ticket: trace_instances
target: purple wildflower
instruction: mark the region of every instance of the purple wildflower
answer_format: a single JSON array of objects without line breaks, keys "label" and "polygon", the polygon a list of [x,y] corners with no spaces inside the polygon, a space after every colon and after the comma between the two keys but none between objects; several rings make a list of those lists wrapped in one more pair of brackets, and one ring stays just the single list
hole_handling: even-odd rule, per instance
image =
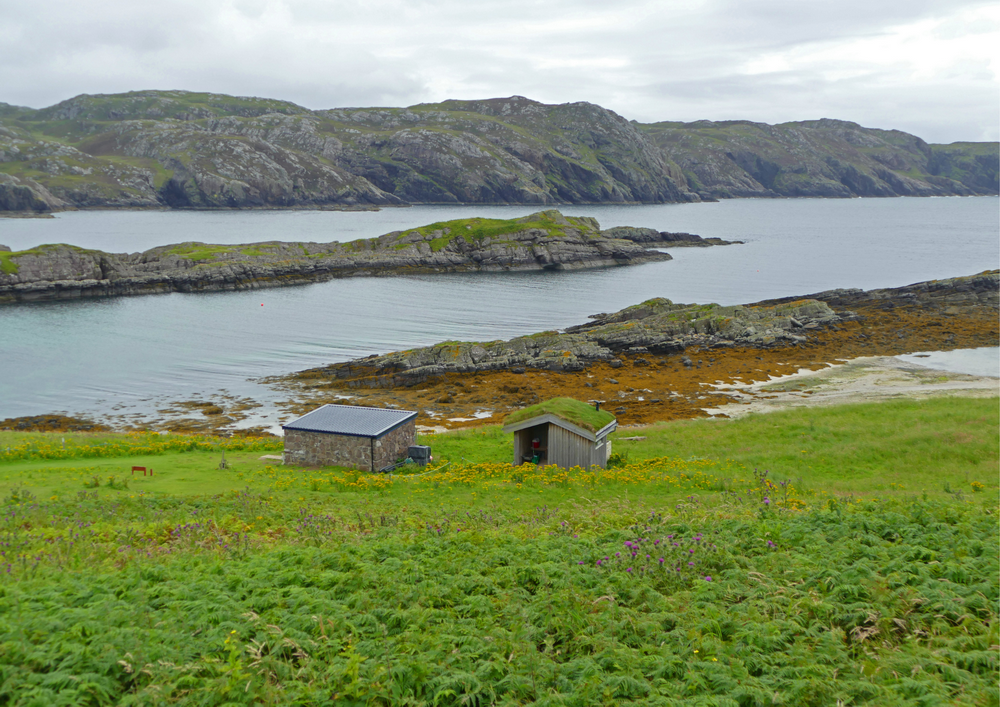
[{"label": "purple wildflower", "polygon": [[708,582],[714,581],[713,580],[711,576],[710,576],[705,576],[704,580]]}]

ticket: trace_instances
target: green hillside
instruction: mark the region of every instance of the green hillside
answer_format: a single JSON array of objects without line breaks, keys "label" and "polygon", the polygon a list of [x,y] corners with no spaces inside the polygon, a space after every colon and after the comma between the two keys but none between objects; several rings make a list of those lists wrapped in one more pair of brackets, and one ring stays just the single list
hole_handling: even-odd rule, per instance
[{"label": "green hillside", "polygon": [[511,467],[510,438],[493,427],[420,439],[434,448],[435,465],[398,476],[281,466],[279,439],[220,439],[154,434],[49,434],[0,431],[0,700],[5,704],[168,705],[654,705],[681,707],[763,705],[987,705],[996,704],[998,571],[997,401],[954,398],[796,410],[729,421],[691,420],[617,434],[616,448],[629,446],[609,470]]},{"label": "green hillside", "polygon": [[301,207],[419,203],[657,203],[744,196],[863,196],[997,194],[997,143],[962,143],[936,147],[903,132],[868,129],[845,121],[826,120],[770,125],[743,121],[637,124],[590,102],[548,105],[520,97],[422,104],[405,108],[356,108],[313,111],[285,101],[177,91],[140,91],[111,95],[81,95],[39,111],[0,103],[0,211],[43,210],[73,207]]}]

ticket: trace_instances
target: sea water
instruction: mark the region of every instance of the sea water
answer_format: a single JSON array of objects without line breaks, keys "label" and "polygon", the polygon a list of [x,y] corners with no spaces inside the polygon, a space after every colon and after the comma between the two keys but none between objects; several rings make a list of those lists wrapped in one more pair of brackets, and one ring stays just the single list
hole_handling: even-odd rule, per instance
[{"label": "sea water", "polygon": [[1000,347],[981,347],[972,349],[962,349],[950,351],[929,351],[897,356],[899,359],[933,369],[978,376],[1000,377]]},{"label": "sea water", "polygon": [[[679,302],[735,304],[848,287],[869,289],[970,274],[1000,267],[998,198],[851,199],[733,200],[707,204],[560,207],[565,214],[595,216],[603,227],[630,225],[745,241],[744,245],[670,250],[675,260],[628,267],[580,271],[351,278],[291,288],[200,294],[179,293],[89,301],[0,306],[0,357],[6,373],[0,380],[0,418],[60,411],[76,414],[134,413],[151,416],[171,400],[208,399],[222,390],[268,402],[276,394],[253,379],[373,354],[450,340],[494,340],[581,323],[592,313],[614,311],[656,296]],[[52,219],[0,219],[0,242],[17,250],[45,243],[61,242],[113,252],[134,252],[176,242],[346,241],[470,215],[512,219],[538,209],[527,206],[421,206],[369,212],[301,211],[92,211],[59,213]],[[256,421],[268,421],[270,407],[264,406]]]}]

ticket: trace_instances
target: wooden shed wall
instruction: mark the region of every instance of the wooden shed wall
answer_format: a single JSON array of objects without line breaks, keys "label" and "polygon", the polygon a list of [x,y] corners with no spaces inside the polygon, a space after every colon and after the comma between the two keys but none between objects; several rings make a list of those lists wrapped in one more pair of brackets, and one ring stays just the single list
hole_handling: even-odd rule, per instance
[{"label": "wooden shed wall", "polygon": [[595,451],[593,442],[586,438],[556,425],[550,424],[548,438],[548,462],[566,468],[577,466],[587,468],[596,464],[602,466],[606,464],[605,447],[603,443]]}]

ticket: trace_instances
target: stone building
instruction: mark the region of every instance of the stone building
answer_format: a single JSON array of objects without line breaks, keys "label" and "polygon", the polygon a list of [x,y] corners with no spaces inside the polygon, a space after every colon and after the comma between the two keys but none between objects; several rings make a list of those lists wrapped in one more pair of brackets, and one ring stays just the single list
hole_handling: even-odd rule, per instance
[{"label": "stone building", "polygon": [[514,433],[514,466],[528,462],[546,465],[557,465],[564,468],[600,466],[605,468],[611,453],[611,441],[608,436],[617,429],[617,422],[613,415],[570,398],[555,398],[513,413],[505,419],[504,433]]},{"label": "stone building", "polygon": [[418,412],[389,409],[327,404],[284,426],[284,463],[309,466],[339,466],[352,467],[366,471],[376,472],[407,456],[408,449],[415,441],[415,420]]}]

